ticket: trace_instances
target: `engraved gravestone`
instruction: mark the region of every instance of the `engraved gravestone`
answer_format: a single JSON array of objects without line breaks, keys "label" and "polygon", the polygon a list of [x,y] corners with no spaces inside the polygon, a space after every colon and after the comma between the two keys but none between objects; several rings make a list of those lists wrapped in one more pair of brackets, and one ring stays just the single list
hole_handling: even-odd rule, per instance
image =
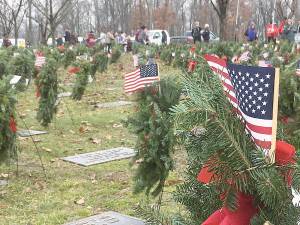
[{"label": "engraved gravestone", "polygon": [[134,149],[119,147],[120,148],[116,148],[105,150],[87,153],[62,158],[62,160],[84,166],[89,166],[97,164],[101,164],[107,162],[124,159],[134,157],[135,153]]},{"label": "engraved gravestone", "polygon": [[132,105],[133,103],[134,102],[126,101],[116,101],[118,102],[114,102],[102,103],[98,104],[94,107],[99,108],[114,108],[122,106]]},{"label": "engraved gravestone", "polygon": [[38,135],[46,134],[48,133],[47,131],[43,131],[29,130],[19,130],[21,131],[17,131],[17,134],[21,137],[28,137]]},{"label": "engraved gravestone", "polygon": [[121,214],[116,212],[110,211],[111,212],[107,212],[97,215],[86,218],[76,221],[64,224],[65,225],[145,225],[145,224],[142,220],[136,219],[136,218],[124,215]]}]

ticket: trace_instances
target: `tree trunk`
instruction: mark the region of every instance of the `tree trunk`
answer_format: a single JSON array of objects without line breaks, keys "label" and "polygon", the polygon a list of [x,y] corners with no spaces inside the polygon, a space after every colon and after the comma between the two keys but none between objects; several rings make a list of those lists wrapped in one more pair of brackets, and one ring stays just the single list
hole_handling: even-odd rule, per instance
[{"label": "tree trunk", "polygon": [[33,44],[32,31],[33,33],[32,26],[32,0],[28,0],[28,28],[26,34],[27,38],[26,36],[27,42],[28,40],[31,45]]},{"label": "tree trunk", "polygon": [[14,34],[15,42],[15,46],[18,47],[18,38],[19,34],[18,29],[17,19],[15,16],[14,21]]}]

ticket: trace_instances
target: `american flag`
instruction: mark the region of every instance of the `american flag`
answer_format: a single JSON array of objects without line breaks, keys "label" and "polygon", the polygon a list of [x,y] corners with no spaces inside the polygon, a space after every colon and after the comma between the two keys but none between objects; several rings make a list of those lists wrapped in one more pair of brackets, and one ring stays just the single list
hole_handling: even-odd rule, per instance
[{"label": "american flag", "polygon": [[156,64],[149,64],[151,65],[146,65],[142,66],[133,72],[126,74],[125,75],[125,80],[124,89],[127,94],[135,92],[138,90],[142,89],[147,85],[151,84],[154,82],[159,80],[158,71],[158,65]]},{"label": "american flag", "polygon": [[[236,110],[238,115],[245,124],[247,133],[250,133],[252,139],[258,147],[264,150],[268,150],[271,149],[272,139],[272,131],[277,128],[272,127],[273,117],[273,100],[275,76],[275,68],[267,67],[254,67],[232,64],[228,64],[223,60],[210,55],[205,55],[205,58],[214,73],[218,75],[221,80],[226,96]],[[277,121],[277,118],[273,119]]]},{"label": "american flag", "polygon": [[35,67],[37,68],[41,68],[45,63],[46,62],[46,58],[44,56],[36,55]]},{"label": "american flag", "polygon": [[296,75],[299,76],[300,76],[300,59],[297,63]]},{"label": "american flag", "polygon": [[251,58],[250,52],[248,51],[244,52],[239,58],[239,61],[242,62],[248,62]]},{"label": "american flag", "polygon": [[272,67],[272,63],[269,61],[263,60],[259,60],[258,65],[260,67]]}]

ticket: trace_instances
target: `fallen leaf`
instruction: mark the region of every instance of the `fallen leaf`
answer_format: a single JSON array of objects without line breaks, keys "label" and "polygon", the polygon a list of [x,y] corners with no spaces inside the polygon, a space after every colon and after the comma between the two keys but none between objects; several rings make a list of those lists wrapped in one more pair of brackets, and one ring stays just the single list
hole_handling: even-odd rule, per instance
[{"label": "fallen leaf", "polygon": [[101,142],[101,140],[96,138],[90,138],[89,140],[94,144],[100,144]]},{"label": "fallen leaf", "polygon": [[111,140],[112,139],[112,135],[107,135],[105,138],[109,140]]},{"label": "fallen leaf", "polygon": [[8,178],[9,174],[5,173],[1,173],[1,177],[4,178]]},{"label": "fallen leaf", "polygon": [[47,186],[45,182],[39,181],[34,184],[34,185],[36,189],[41,190],[46,189]]},{"label": "fallen leaf", "polygon": [[44,147],[42,147],[42,151],[43,150],[47,152],[52,152],[52,150],[48,148]]},{"label": "fallen leaf", "polygon": [[75,204],[80,205],[84,205],[85,203],[85,198],[84,197],[80,198],[80,199],[75,201]]},{"label": "fallen leaf", "polygon": [[25,193],[32,193],[32,189],[29,187],[25,189]]}]

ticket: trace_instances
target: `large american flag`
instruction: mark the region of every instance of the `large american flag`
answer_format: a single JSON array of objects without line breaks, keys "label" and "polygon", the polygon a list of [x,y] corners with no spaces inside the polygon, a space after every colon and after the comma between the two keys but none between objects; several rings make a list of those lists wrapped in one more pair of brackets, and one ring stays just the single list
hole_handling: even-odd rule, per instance
[{"label": "large american flag", "polygon": [[158,65],[156,64],[151,64],[149,65],[144,65],[139,68],[133,72],[126,74],[125,75],[125,82],[124,87],[125,93],[129,94],[137,91],[144,88],[145,86],[153,83],[154,82],[159,80],[158,71]]},{"label": "large american flag", "polygon": [[218,75],[221,80],[225,93],[225,94],[237,112],[239,117],[245,122],[246,128],[246,132],[250,133],[251,136],[256,145],[264,150],[271,149],[272,139],[272,129],[277,129],[272,126],[273,120],[277,120],[277,118],[273,118],[273,100],[275,76],[275,68],[267,67],[254,67],[232,64],[228,64],[222,59],[209,55],[204,56],[213,72]]}]

